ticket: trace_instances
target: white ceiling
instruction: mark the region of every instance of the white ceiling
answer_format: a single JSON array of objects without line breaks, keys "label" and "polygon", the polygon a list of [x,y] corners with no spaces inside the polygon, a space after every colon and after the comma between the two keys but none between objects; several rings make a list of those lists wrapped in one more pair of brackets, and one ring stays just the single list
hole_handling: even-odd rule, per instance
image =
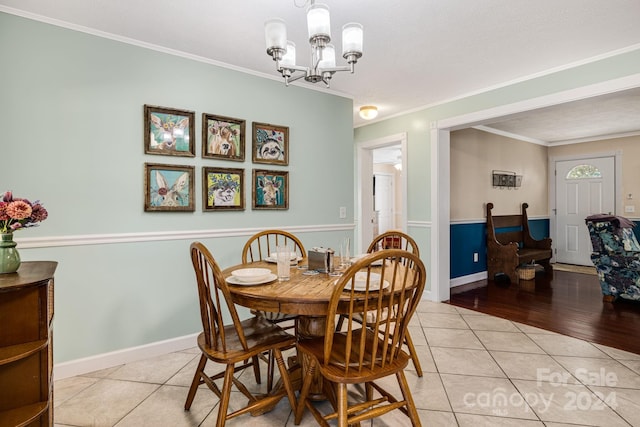
[{"label": "white ceiling", "polygon": [[[361,105],[376,104],[380,112],[378,120],[588,61],[621,51],[640,48],[640,0],[501,0],[320,0],[330,6],[334,42],[339,52],[341,25],[353,21],[362,23],[365,31],[364,55],[356,65],[356,74],[337,73],[331,83],[331,91],[354,99],[354,126],[363,125],[356,112]],[[263,24],[270,17],[286,19],[289,37],[298,45],[298,65],[306,65],[306,21],[303,0],[91,0],[0,0],[0,10],[156,48],[180,53],[255,74],[281,80],[265,50]],[[603,134],[640,131],[640,103],[637,89],[623,98],[608,96],[594,102],[582,101],[567,109],[558,107],[487,125],[499,131],[546,143]]]}]

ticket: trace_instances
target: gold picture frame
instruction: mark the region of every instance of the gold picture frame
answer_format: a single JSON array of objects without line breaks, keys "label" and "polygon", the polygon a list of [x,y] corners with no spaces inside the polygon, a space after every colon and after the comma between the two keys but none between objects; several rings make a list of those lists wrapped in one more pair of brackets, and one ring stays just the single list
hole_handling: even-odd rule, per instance
[{"label": "gold picture frame", "polygon": [[144,146],[146,154],[152,154],[172,156],[195,157],[195,112],[191,111],[148,105],[144,105]]},{"label": "gold picture frame", "polygon": [[245,161],[245,132],[246,124],[245,120],[203,113],[202,116],[202,158],[208,158],[235,161]]},{"label": "gold picture frame", "polygon": [[209,167],[202,167],[203,212],[204,211],[245,210],[244,176],[244,169]]},{"label": "gold picture frame", "polygon": [[289,158],[288,154],[289,150],[289,128],[285,126],[281,126],[270,124],[253,122],[252,125],[252,161],[255,163],[260,163],[278,165],[288,165]]},{"label": "gold picture frame", "polygon": [[184,166],[150,163],[145,163],[144,168],[145,177],[144,182],[145,194],[144,211],[165,211],[169,212],[178,211],[195,211],[194,194],[194,180],[195,166]]}]

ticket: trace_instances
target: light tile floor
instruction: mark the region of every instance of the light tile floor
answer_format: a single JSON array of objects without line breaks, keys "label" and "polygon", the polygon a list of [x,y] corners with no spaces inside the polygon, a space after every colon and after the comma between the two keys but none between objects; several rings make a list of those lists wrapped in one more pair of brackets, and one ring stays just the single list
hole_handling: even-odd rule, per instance
[{"label": "light tile floor", "polygon": [[[423,426],[550,426],[640,426],[640,355],[614,349],[446,304],[424,301],[410,325],[412,337],[420,355],[424,376],[419,379],[410,363],[407,376]],[[198,348],[192,349],[62,380],[55,381],[55,426],[214,426],[216,421],[218,398],[204,386],[198,393],[190,411],[184,411],[183,406],[199,355]],[[229,427],[249,423],[253,426],[294,426],[289,402],[284,398],[273,411],[259,417],[242,416],[226,422]],[[406,416],[393,412],[362,426],[410,426]],[[245,400],[239,392],[234,391],[231,406],[243,404]],[[301,425],[315,426],[314,418],[306,412]],[[393,382],[387,382],[390,389],[398,388]]]}]

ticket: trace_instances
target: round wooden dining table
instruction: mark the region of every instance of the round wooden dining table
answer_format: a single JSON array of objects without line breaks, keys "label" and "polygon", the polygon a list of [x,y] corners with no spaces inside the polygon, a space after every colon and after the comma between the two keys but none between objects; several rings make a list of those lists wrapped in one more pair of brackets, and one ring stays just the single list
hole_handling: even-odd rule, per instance
[{"label": "round wooden dining table", "polygon": [[[291,265],[290,280],[281,282],[276,279],[270,283],[255,285],[239,285],[229,283],[229,287],[234,303],[246,307],[257,310],[299,315],[297,333],[300,338],[315,337],[323,335],[326,315],[330,298],[333,292],[337,277],[324,273],[319,273],[310,275],[308,269],[301,267],[306,265],[306,259],[299,261],[299,266]],[[237,265],[223,270],[223,274],[228,280],[232,271],[242,268],[267,268],[276,274],[276,264],[264,261],[259,261],[251,263]]]},{"label": "round wooden dining table", "polygon": [[[324,335],[329,302],[338,277],[324,273],[311,274],[305,267],[308,260],[302,259],[297,266],[291,265],[290,280],[280,282],[277,278],[271,282],[255,285],[241,285],[228,283],[230,292],[234,303],[251,309],[271,312],[275,312],[298,315],[296,331],[298,339],[312,338]],[[276,264],[265,261],[252,262],[254,263],[241,264],[224,269],[223,274],[227,281],[234,270],[242,268],[267,268],[276,273]],[[323,389],[321,377],[317,376],[312,386],[312,396],[318,400],[326,399]],[[295,387],[301,385],[300,365],[294,363],[290,368],[292,381]],[[306,361],[302,361],[303,369]],[[347,295],[344,300],[349,300]]]}]

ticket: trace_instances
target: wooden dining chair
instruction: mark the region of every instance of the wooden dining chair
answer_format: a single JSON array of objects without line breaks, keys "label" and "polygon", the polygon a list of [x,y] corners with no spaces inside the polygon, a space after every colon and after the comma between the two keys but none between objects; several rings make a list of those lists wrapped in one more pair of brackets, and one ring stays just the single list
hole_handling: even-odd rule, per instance
[{"label": "wooden dining chair", "polygon": [[417,244],[413,238],[404,232],[397,230],[392,230],[381,234],[375,237],[370,244],[367,250],[367,253],[371,253],[381,249],[403,249],[411,252],[419,256],[419,250]]},{"label": "wooden dining chair", "polygon": [[[284,230],[274,229],[269,229],[257,233],[249,238],[245,244],[242,251],[242,264],[264,260],[277,250],[275,249],[281,245],[286,245],[291,246],[296,253],[302,258],[306,258],[306,251],[302,243],[297,236]],[[284,322],[293,323],[293,324],[283,329],[296,329],[296,315],[281,313],[252,310],[253,314],[261,316],[271,323],[280,324]],[[267,376],[267,389],[270,390],[273,385],[273,378],[275,367],[273,357],[267,356],[268,365]]]},{"label": "wooden dining chair", "polygon": [[[202,243],[195,242],[190,245],[190,253],[196,277],[203,330],[199,335],[197,341],[202,353],[185,402],[185,410],[189,410],[200,385],[205,384],[220,398],[216,427],[222,427],[228,419],[250,412],[254,414],[277,403],[286,392],[292,408],[296,408],[296,400],[286,367],[283,360],[282,350],[295,344],[295,338],[278,326],[258,316],[240,321],[228,287],[219,267],[209,251]],[[257,382],[260,383],[259,368],[259,355],[266,351],[272,351],[280,371],[284,390],[262,396],[253,395],[234,373],[253,367]],[[232,384],[249,399],[247,406],[232,412],[228,413]],[[225,371],[210,376],[204,372],[208,361],[226,365]],[[224,377],[222,390],[213,382]],[[232,324],[225,325],[223,319],[227,318],[225,310],[231,318]]]},{"label": "wooden dining chair", "polygon": [[[417,256],[419,256],[419,249],[417,244],[413,238],[404,232],[398,231],[388,231],[377,236],[370,244],[367,250],[367,254],[378,251],[382,249],[402,249],[413,253]],[[408,329],[405,338],[405,343],[407,347],[418,376],[422,377],[423,373],[417,352]],[[344,318],[341,316],[338,322],[338,328],[342,328]]]},{"label": "wooden dining chair", "polygon": [[[324,336],[298,341],[297,347],[300,358],[308,362],[303,377],[304,379],[295,414],[295,425],[300,424],[305,408],[312,413],[320,425],[328,426],[327,420],[338,418],[338,426],[343,427],[380,416],[396,409],[408,416],[413,426],[421,425],[404,372],[410,357],[402,348],[409,322],[420,300],[426,281],[426,269],[418,256],[405,250],[390,249],[378,251],[360,258],[337,280],[329,305]],[[324,392],[332,403],[335,413],[322,414],[308,394],[315,373],[323,377]],[[394,396],[376,381],[395,374],[402,396]],[[359,401],[351,394],[347,400],[347,387],[356,384],[364,384],[365,395]],[[337,313],[345,315],[345,328],[339,331],[335,330]],[[373,327],[364,326],[358,320],[374,312]],[[387,282],[375,280],[377,273]]]},{"label": "wooden dining chair", "polygon": [[[242,254],[242,264],[264,260],[277,250],[275,249],[281,245],[286,245],[291,246],[296,253],[302,258],[306,258],[307,254],[302,242],[293,234],[283,230],[274,229],[270,229],[259,232],[250,237],[243,247]],[[254,312],[261,315],[271,322],[278,323],[294,319],[296,316],[282,313],[278,313],[259,311]]]}]

